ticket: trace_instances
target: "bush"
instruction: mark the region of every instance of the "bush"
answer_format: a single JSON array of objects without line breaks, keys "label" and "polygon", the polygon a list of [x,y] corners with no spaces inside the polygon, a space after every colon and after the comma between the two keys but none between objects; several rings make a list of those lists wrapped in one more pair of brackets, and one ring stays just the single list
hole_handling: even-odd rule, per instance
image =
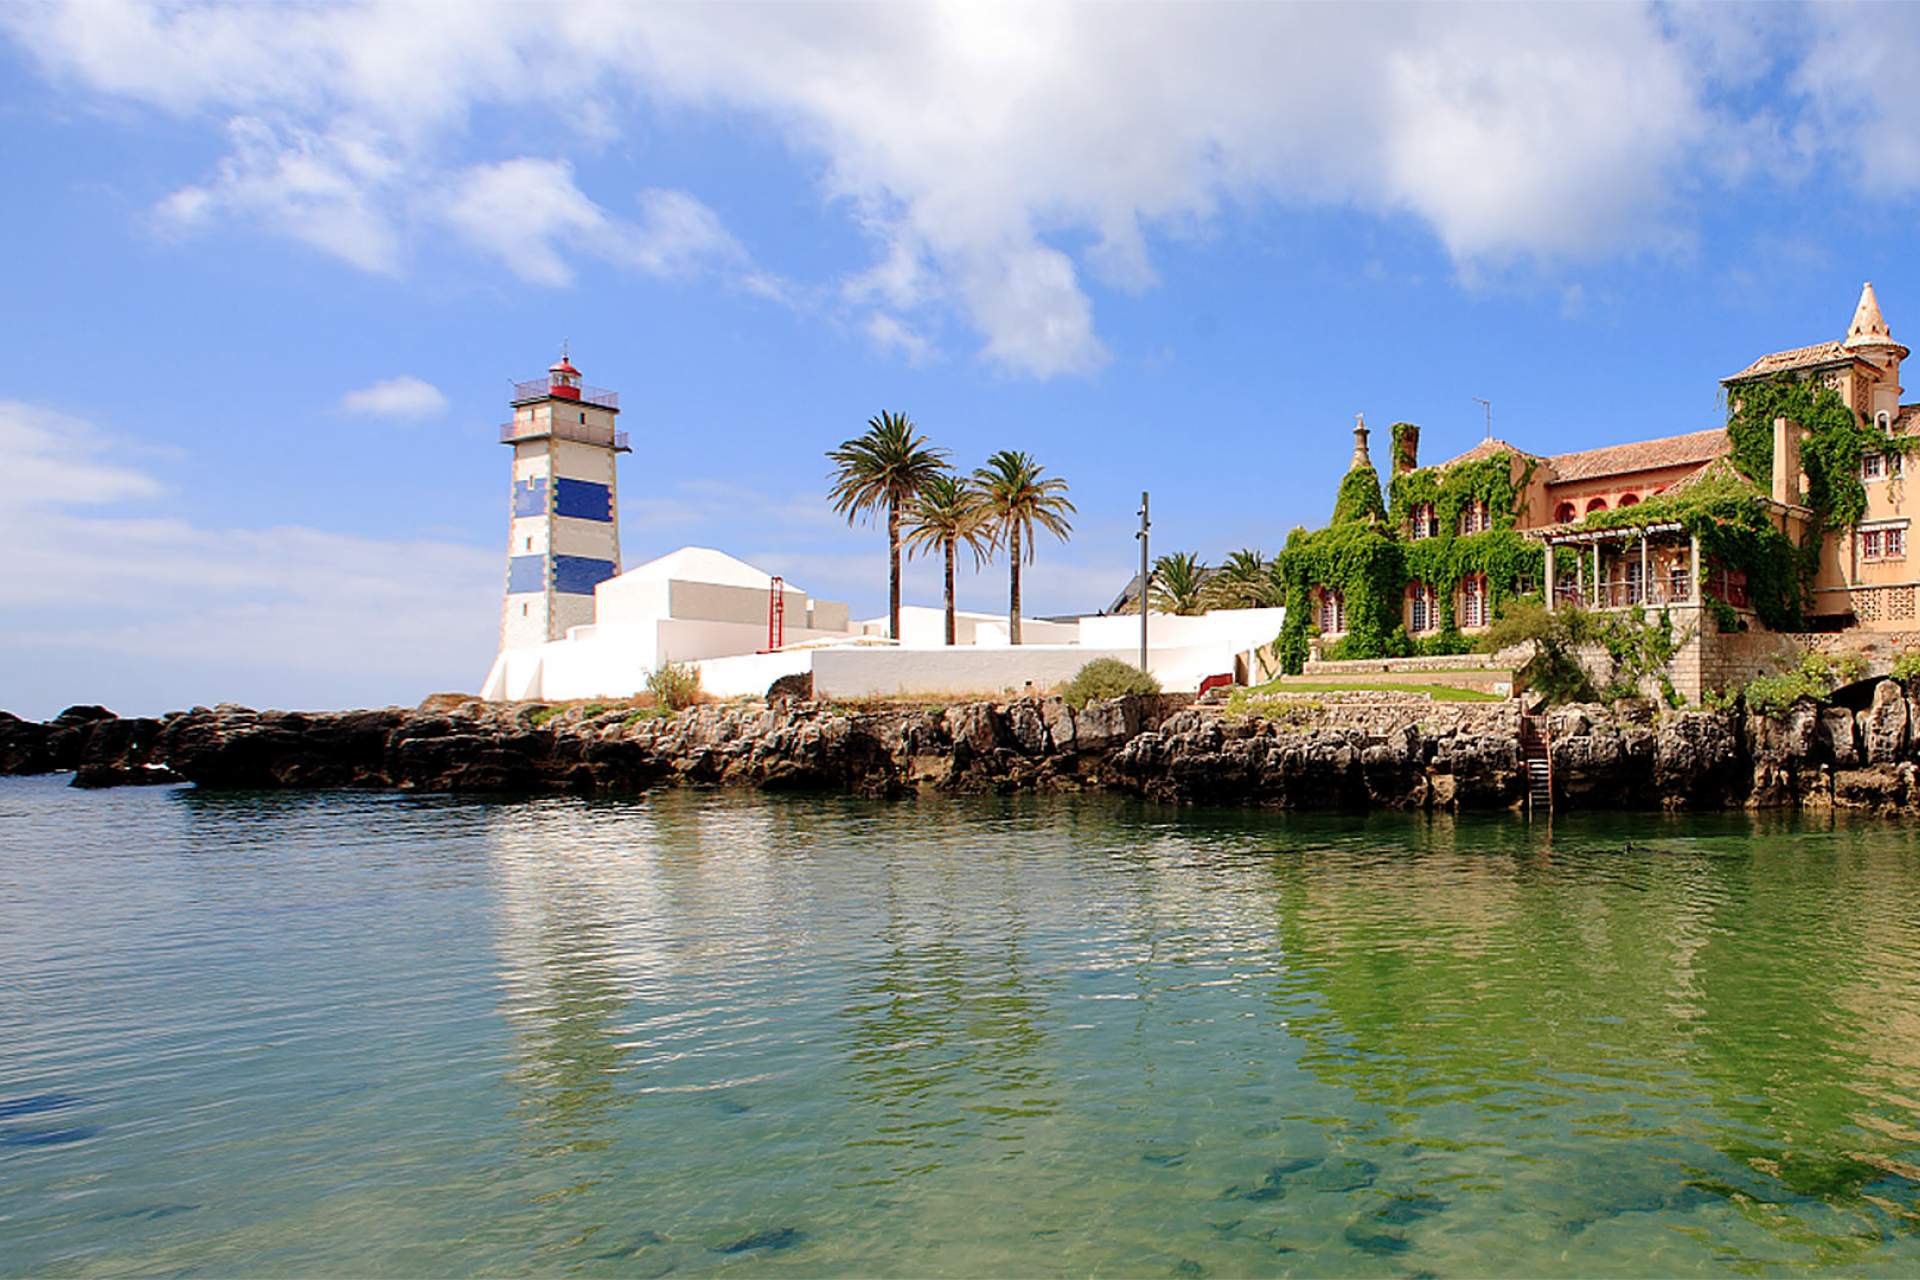
[{"label": "bush", "polygon": [[1508,600],[1481,640],[1481,649],[1492,653],[1524,642],[1533,644],[1533,656],[1515,672],[1517,682],[1526,689],[1540,693],[1549,704],[1593,701],[1598,696],[1588,675],[1575,655],[1576,648],[1593,643],[1599,626],[1591,614],[1576,608],[1549,610],[1543,603],[1525,598]]},{"label": "bush", "polygon": [[1859,653],[1828,654],[1810,653],[1805,656],[1797,668],[1789,672],[1756,678],[1745,685],[1744,698],[1749,711],[1777,718],[1803,699],[1818,704],[1825,703],[1836,688],[1863,679],[1870,669],[1867,659]]},{"label": "bush", "polygon": [[1083,708],[1090,702],[1123,696],[1157,694],[1161,691],[1159,683],[1153,676],[1117,659],[1101,658],[1087,663],[1062,689],[1063,699],[1076,710]]},{"label": "bush", "polygon": [[1920,651],[1907,651],[1898,655],[1892,665],[1891,674],[1894,679],[1909,684],[1920,678]]},{"label": "bush", "polygon": [[670,662],[663,665],[649,675],[647,684],[659,707],[676,712],[695,704],[701,697],[701,683],[698,669],[690,665]]}]

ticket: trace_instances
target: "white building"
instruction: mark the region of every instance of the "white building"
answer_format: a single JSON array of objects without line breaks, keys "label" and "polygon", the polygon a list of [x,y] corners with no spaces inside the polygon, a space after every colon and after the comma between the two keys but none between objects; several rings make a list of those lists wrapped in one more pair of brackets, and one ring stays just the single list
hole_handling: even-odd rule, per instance
[{"label": "white building", "polygon": [[[592,623],[571,627],[561,639],[502,649],[481,692],[487,699],[568,699],[630,696],[645,689],[648,675],[663,665],[721,658],[766,657],[772,661],[737,667],[739,678],[758,680],[751,688],[730,688],[727,692],[763,692],[775,676],[806,668],[805,658],[788,656],[799,646],[855,640],[846,604],[812,600],[804,591],[720,551],[686,547],[596,584],[592,600]],[[762,667],[771,673],[759,680]]]}]

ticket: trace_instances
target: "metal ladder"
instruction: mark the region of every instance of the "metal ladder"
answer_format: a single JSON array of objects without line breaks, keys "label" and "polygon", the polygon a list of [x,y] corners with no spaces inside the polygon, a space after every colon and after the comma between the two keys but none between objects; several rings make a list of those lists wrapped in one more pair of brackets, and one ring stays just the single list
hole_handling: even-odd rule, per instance
[{"label": "metal ladder", "polygon": [[1527,803],[1529,814],[1536,812],[1552,813],[1553,798],[1550,730],[1545,716],[1523,714],[1521,718],[1520,735],[1521,758],[1527,777]]}]

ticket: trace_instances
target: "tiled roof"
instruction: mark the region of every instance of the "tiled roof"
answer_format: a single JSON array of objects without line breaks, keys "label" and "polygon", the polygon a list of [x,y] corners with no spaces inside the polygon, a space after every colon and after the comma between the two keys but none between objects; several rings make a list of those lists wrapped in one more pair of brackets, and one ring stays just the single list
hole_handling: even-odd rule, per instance
[{"label": "tiled roof", "polygon": [[1659,493],[1672,493],[1687,490],[1712,479],[1731,479],[1752,489],[1756,495],[1763,496],[1759,488],[1739,472],[1733,465],[1730,456],[1721,456],[1708,462],[1660,489]]},{"label": "tiled roof", "polygon": [[1522,457],[1535,457],[1503,440],[1489,438],[1483,440],[1465,452],[1434,465],[1442,469],[1465,463],[1476,461],[1502,452]]},{"label": "tiled roof", "polygon": [[1729,382],[1792,370],[1851,360],[1858,358],[1839,341],[1830,341],[1762,356],[1736,374],[1721,380]]},{"label": "tiled roof", "polygon": [[1675,466],[1704,463],[1728,453],[1730,448],[1725,429],[1717,428],[1692,433],[1551,456],[1546,459],[1558,482],[1584,481],[1599,477],[1630,474]]}]

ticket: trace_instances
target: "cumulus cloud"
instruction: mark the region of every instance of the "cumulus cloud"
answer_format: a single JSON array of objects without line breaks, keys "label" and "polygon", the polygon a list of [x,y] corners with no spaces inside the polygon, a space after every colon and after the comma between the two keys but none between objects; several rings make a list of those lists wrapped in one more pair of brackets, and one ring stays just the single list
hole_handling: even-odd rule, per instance
[{"label": "cumulus cloud", "polygon": [[491,255],[525,281],[558,287],[573,282],[569,254],[585,254],[659,276],[687,275],[710,263],[740,261],[744,255],[712,210],[685,192],[651,189],[638,193],[639,217],[633,220],[618,218],[586,196],[576,184],[572,167],[567,161],[520,158],[464,170],[447,193],[440,215],[467,243]]},{"label": "cumulus cloud", "polygon": [[[500,3],[425,8],[395,0],[295,10],[246,4],[73,0],[0,17],[56,78],[174,111],[232,116],[232,152],[213,179],[176,192],[164,212],[188,226],[225,215],[252,218],[372,271],[391,269],[399,234],[380,219],[405,187],[474,246],[541,284],[566,284],[583,255],[666,276],[741,255],[710,209],[683,193],[643,192],[637,214],[580,192],[563,160],[504,157],[444,178],[428,159],[482,107],[545,111],[597,146],[643,127],[650,107],[752,114],[819,166],[821,192],[873,240],[876,262],[843,283],[850,307],[884,306],[897,324],[923,332],[915,311],[957,314],[978,333],[983,357],[1011,371],[1038,376],[1095,370],[1106,360],[1088,280],[1131,292],[1154,286],[1153,238],[1199,226],[1230,204],[1347,207],[1425,225],[1467,277],[1488,267],[1684,247],[1698,182],[1737,180],[1757,156],[1814,147],[1805,123],[1772,118],[1748,103],[1756,49],[1780,49],[1784,30],[1812,29],[1796,81],[1823,123],[1874,140],[1877,180],[1920,185],[1920,147],[1901,149],[1915,110],[1897,74],[1863,70],[1906,65],[1920,22],[1899,11],[1818,9],[1804,24],[1727,6],[1158,5],[660,6],[585,0],[560,8]],[[383,166],[395,154],[410,158],[400,179]]]},{"label": "cumulus cloud", "polygon": [[444,394],[432,384],[412,375],[402,375],[378,381],[364,388],[349,392],[342,398],[341,407],[347,412],[360,415],[385,418],[418,419],[436,416],[445,412],[449,404]]},{"label": "cumulus cloud", "polygon": [[225,217],[280,233],[371,273],[395,274],[401,260],[401,236],[385,200],[401,169],[398,162],[372,142],[340,134],[325,135],[302,129],[280,129],[260,119],[240,116],[228,124],[230,150],[209,181],[180,188],[159,202],[155,214],[163,229],[188,234],[208,230]]}]

